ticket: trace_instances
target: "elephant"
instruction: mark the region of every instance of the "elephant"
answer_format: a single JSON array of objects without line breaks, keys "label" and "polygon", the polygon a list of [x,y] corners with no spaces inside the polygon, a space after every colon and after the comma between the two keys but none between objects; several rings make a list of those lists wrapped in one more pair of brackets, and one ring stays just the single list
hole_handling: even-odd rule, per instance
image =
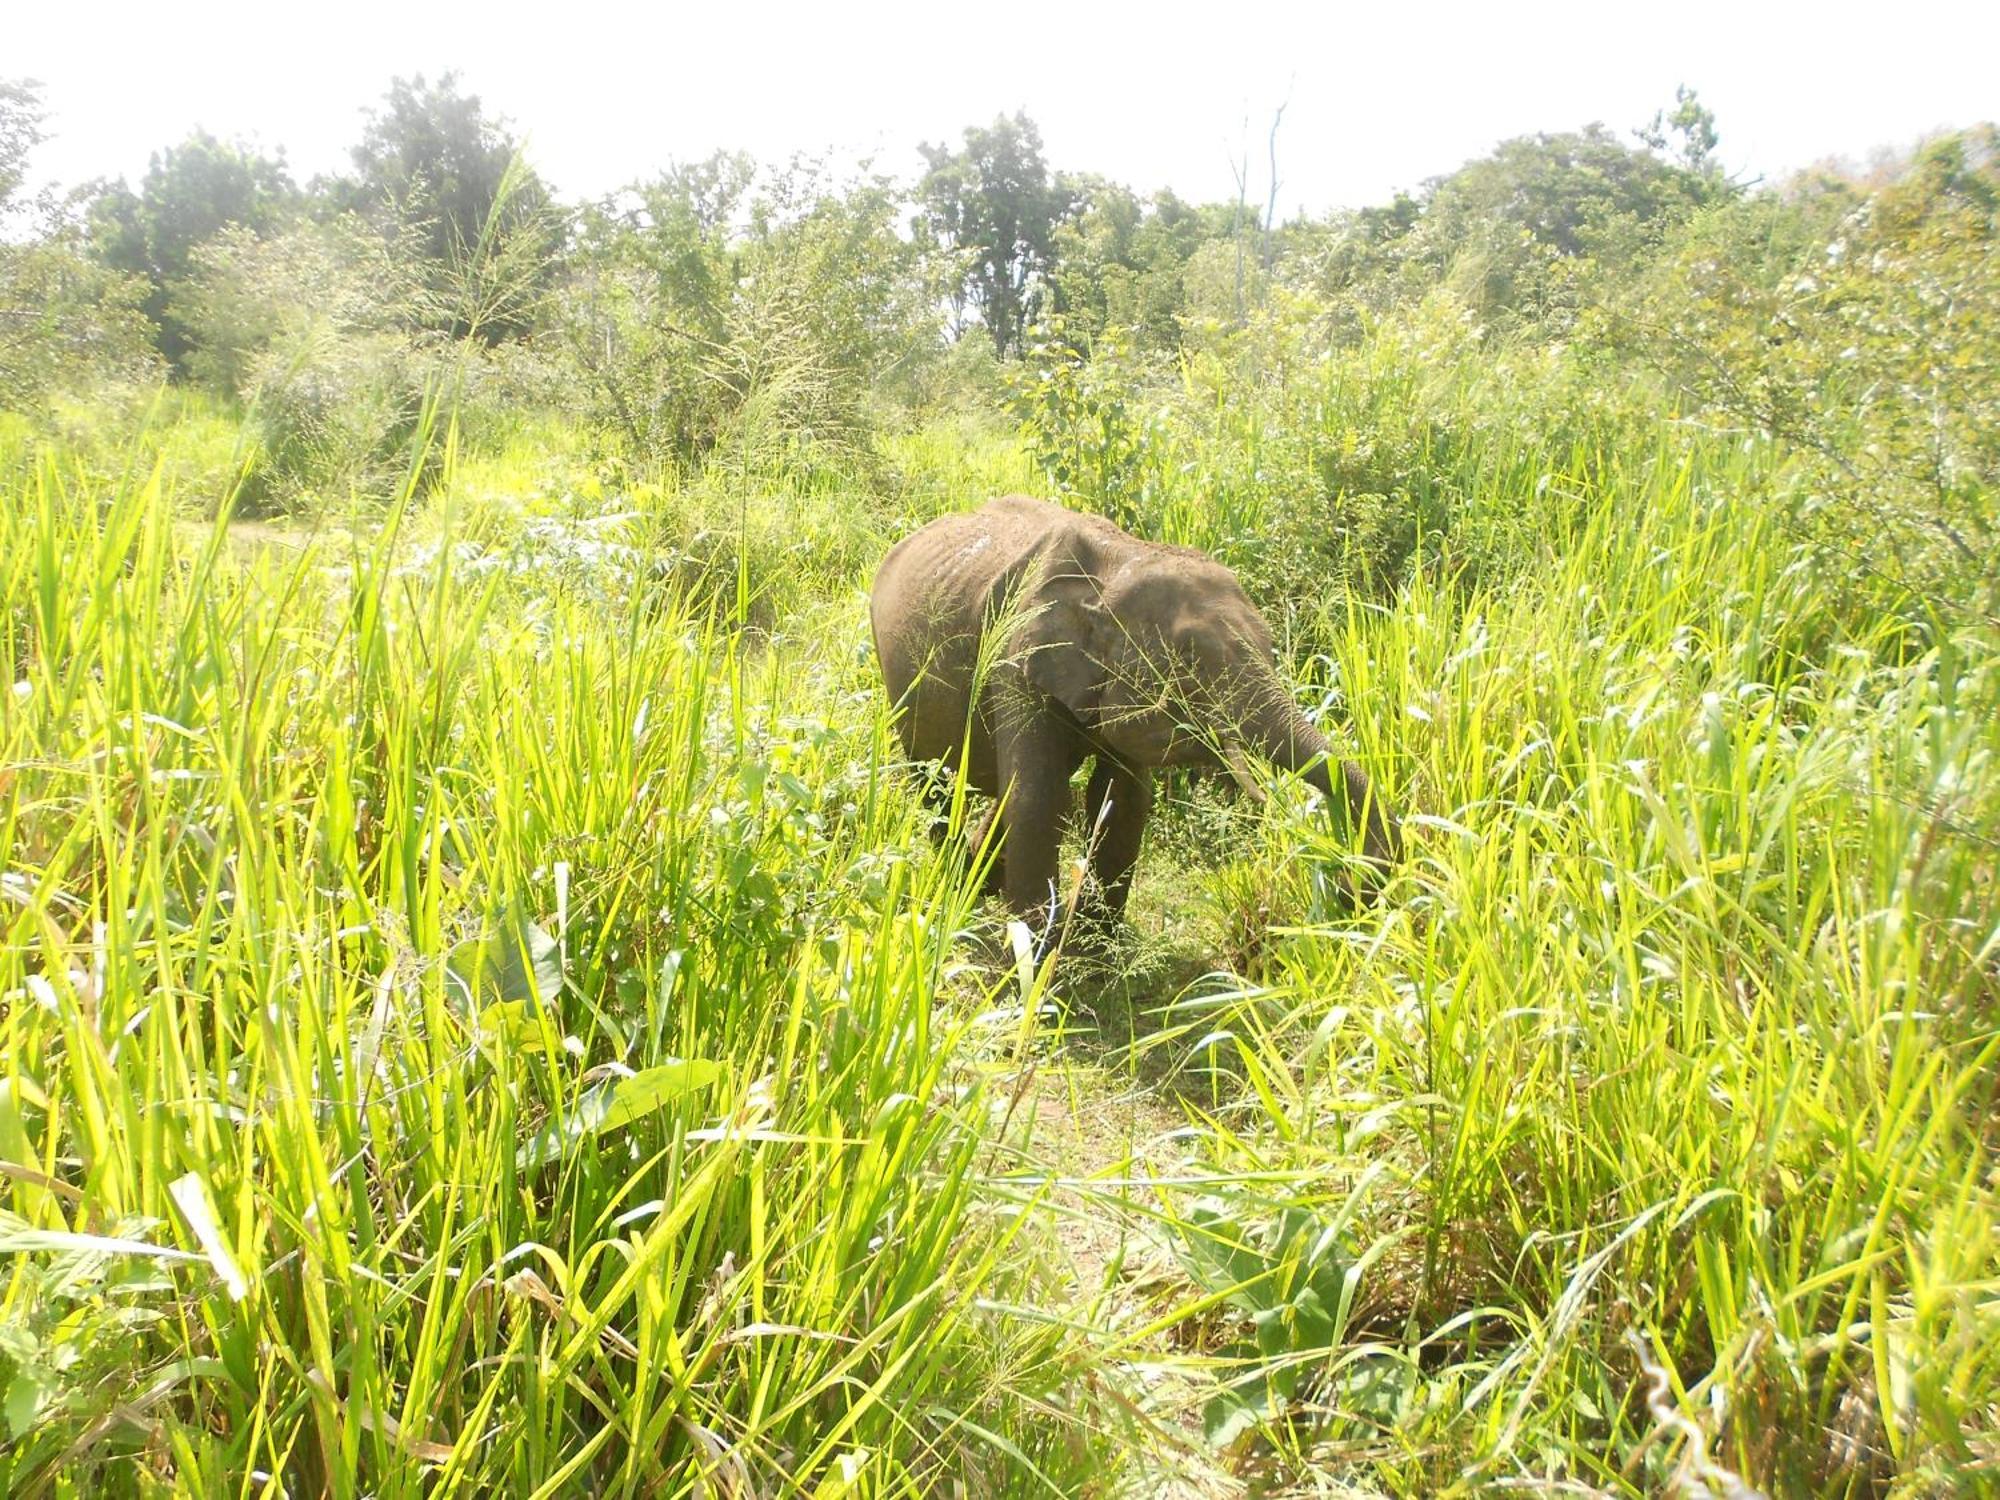
[{"label": "elephant", "polygon": [[1272,633],[1233,572],[1197,549],[1137,539],[1105,519],[1024,495],[1007,495],[977,509],[935,519],[893,545],[878,568],[869,600],[874,646],[902,745],[913,762],[939,761],[998,804],[972,840],[982,846],[997,814],[1001,834],[987,884],[1021,917],[1057,918],[1059,848],[1075,773],[1094,761],[1084,803],[1099,904],[1113,919],[1123,914],[1153,796],[1152,771],[1180,767],[1226,770],[1254,791],[1245,750],[1308,780],[1332,806],[1360,816],[1367,863],[1383,874],[1401,855],[1398,823],[1359,765],[1344,761],[1336,795],[1326,738],[1300,713],[1275,666]]}]

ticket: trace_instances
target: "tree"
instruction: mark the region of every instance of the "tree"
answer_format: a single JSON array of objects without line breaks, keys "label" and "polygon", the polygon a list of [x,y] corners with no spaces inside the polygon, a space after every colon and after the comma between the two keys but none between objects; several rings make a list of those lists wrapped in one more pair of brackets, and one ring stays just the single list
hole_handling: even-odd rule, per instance
[{"label": "tree", "polygon": [[554,322],[578,377],[568,384],[569,396],[591,425],[616,433],[630,452],[644,457],[695,458],[712,445],[738,395],[715,375],[716,361],[728,353],[731,300],[739,277],[728,230],[754,179],[754,164],[747,157],[718,152],[703,162],[673,165],[654,180],[635,186],[581,211],[555,302]]},{"label": "tree", "polygon": [[1144,203],[1125,186],[1090,174],[1063,179],[1071,208],[1052,235],[1054,270],[1051,289],[1052,303],[1073,335],[1092,336],[1108,325],[1129,323],[1135,274],[1135,240],[1144,215]]},{"label": "tree", "polygon": [[[1684,138],[1676,161],[1619,138],[1598,123],[1570,132],[1530,135],[1503,141],[1489,154],[1390,202],[1295,229],[1299,270],[1329,300],[1329,325],[1354,336],[1369,319],[1441,290],[1488,326],[1528,328],[1548,337],[1566,336],[1586,309],[1635,277],[1678,229],[1708,205],[1729,201],[1738,193],[1714,165],[1714,117],[1684,88],[1677,112],[1658,126]],[[1651,142],[1664,150],[1664,133]]]},{"label": "tree", "polygon": [[1477,223],[1520,229],[1537,245],[1555,254],[1570,257],[1626,253],[1642,241],[1656,241],[1669,226],[1682,221],[1708,197],[1708,186],[1692,172],[1625,145],[1599,123],[1575,132],[1526,136],[1503,142],[1491,155],[1431,184],[1425,218],[1453,238],[1453,230],[1467,235]]},{"label": "tree", "polygon": [[141,307],[155,326],[157,347],[175,370],[184,372],[192,346],[188,331],[172,313],[173,289],[190,274],[195,251],[227,226],[237,225],[261,236],[275,231],[294,215],[300,199],[280,154],[270,157],[198,130],[183,143],[154,154],[137,194],[122,181],[95,185],[89,211],[91,237],[100,261],[112,270],[144,278],[149,287]]},{"label": "tree", "polygon": [[1069,205],[1066,191],[1051,180],[1043,155],[1040,133],[1032,121],[1020,114],[997,118],[991,127],[968,127],[958,152],[944,145],[921,145],[927,169],[919,187],[921,222],[936,244],[958,263],[951,291],[955,310],[961,318],[967,304],[976,309],[1002,357],[1022,349],[1026,329],[1041,306],[1055,259],[1054,233]]},{"label": "tree", "polygon": [[[1345,301],[1354,313],[1376,312],[1421,290],[1404,285],[1406,270],[1412,265],[1417,247],[1415,233],[1424,213],[1423,201],[1400,190],[1389,203],[1342,213],[1307,232],[1307,275],[1325,294]],[[1435,277],[1419,273],[1417,286],[1427,289]]]},{"label": "tree", "polygon": [[32,204],[20,201],[29,157],[42,140],[44,115],[39,86],[31,81],[0,79],[0,225],[22,221],[26,234],[0,234],[0,409],[29,410],[52,388],[147,372],[146,325],[136,309],[144,284],[110,271],[81,252],[76,226],[60,217],[46,198]]},{"label": "tree", "polygon": [[453,306],[451,331],[459,337],[476,332],[490,343],[520,333],[531,322],[531,301],[546,284],[557,236],[549,190],[521,160],[518,145],[502,119],[487,115],[478,96],[460,92],[458,76],[448,71],[431,84],[421,75],[393,80],[382,108],[371,112],[360,143],[352,151],[356,179],[331,186],[332,201],[384,218],[395,233],[410,232],[427,264],[429,284]]},{"label": "tree", "polygon": [[1088,341],[1107,328],[1125,329],[1140,351],[1167,351],[1179,346],[1188,298],[1186,278],[1188,264],[1203,245],[1230,235],[1230,205],[1194,206],[1165,189],[1144,200],[1121,185],[1092,176],[1062,178],[1061,187],[1069,208],[1054,234],[1053,301],[1071,337]]},{"label": "tree", "polygon": [[1672,384],[1685,406],[1770,435],[1788,450],[1800,501],[1793,522],[1861,572],[1888,580],[1928,607],[1968,599],[1989,616],[2000,610],[2000,532],[1990,499],[2000,488],[2000,133],[1990,125],[1927,142],[1899,176],[1877,187],[1825,178],[1719,205],[1693,219],[1614,314],[1614,324]]},{"label": "tree", "polygon": [[738,297],[758,308],[760,323],[789,320],[862,397],[895,367],[938,347],[938,317],[915,272],[913,248],[896,231],[908,201],[892,180],[864,167],[850,179],[833,178],[816,160],[800,159],[770,175],[752,207],[742,258],[745,273]]},{"label": "tree", "polygon": [[630,452],[641,457],[759,464],[776,456],[792,462],[811,450],[857,458],[866,450],[871,396],[938,346],[937,308],[911,267],[914,249],[896,230],[907,203],[888,180],[865,172],[848,181],[831,180],[815,162],[799,161],[766,177],[759,192],[749,158],[719,154],[704,162],[680,166],[583,213],[554,311],[575,375],[568,392],[592,423],[617,433]]},{"label": "tree", "polygon": [[[1684,84],[1677,87],[1675,108],[1672,113],[1657,111],[1651,122],[1634,133],[1653,151],[1677,160],[1681,169],[1700,176],[1716,176],[1721,172],[1714,155],[1720,139],[1713,112],[1701,104],[1695,90]],[[1669,149],[1668,132],[1680,138],[1678,147]]]},{"label": "tree", "polygon": [[1409,247],[1416,262],[1484,319],[1537,325],[1549,334],[1565,333],[1605,279],[1625,278],[1701,207],[1730,195],[1721,177],[1699,174],[1618,139],[1599,123],[1578,131],[1525,136],[1502,142],[1490,155],[1426,185],[1422,216],[1412,233]]},{"label": "tree", "polygon": [[31,80],[0,79],[0,213],[6,212],[25,179],[25,167],[28,156],[43,138],[42,125],[44,115],[39,84]]},{"label": "tree", "polygon": [[309,363],[313,355],[341,342],[380,341],[406,335],[417,323],[410,309],[422,306],[422,289],[412,284],[412,265],[355,214],[340,214],[319,221],[302,218],[279,233],[261,237],[241,226],[229,226],[196,250],[189,276],[177,285],[171,310],[191,335],[190,373],[214,389],[248,397],[272,369]]}]

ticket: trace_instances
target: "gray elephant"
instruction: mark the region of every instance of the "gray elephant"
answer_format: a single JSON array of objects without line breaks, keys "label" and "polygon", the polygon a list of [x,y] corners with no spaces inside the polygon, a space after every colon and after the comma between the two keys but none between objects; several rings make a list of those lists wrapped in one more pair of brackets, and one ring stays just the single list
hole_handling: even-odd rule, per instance
[{"label": "gray elephant", "polygon": [[925,525],[890,549],[873,580],[871,615],[875,647],[903,744],[913,761],[943,761],[998,804],[1003,836],[991,879],[1018,915],[1051,911],[1072,776],[1094,759],[1085,803],[1092,861],[1106,908],[1121,914],[1153,798],[1152,771],[1168,767],[1224,768],[1251,787],[1245,750],[1306,778],[1334,807],[1362,820],[1364,854],[1380,870],[1400,856],[1397,824],[1358,765],[1344,761],[1338,794],[1330,774],[1327,741],[1299,712],[1274,666],[1272,633],[1230,570],[1194,549],[1142,541],[1104,520],[1024,496],[1008,496]]}]

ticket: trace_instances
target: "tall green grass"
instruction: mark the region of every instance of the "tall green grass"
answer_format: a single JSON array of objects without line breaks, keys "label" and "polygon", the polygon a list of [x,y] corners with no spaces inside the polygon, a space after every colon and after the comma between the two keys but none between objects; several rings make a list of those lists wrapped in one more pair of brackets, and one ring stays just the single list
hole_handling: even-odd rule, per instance
[{"label": "tall green grass", "polygon": [[[1584,482],[1579,529],[1542,514],[1557,555],[1505,590],[1440,586],[1422,572],[1388,612],[1336,608],[1320,622],[1328,684],[1353,711],[1361,755],[1411,813],[1412,859],[1380,912],[1347,913],[1330,878],[1344,847],[1294,819],[1268,824],[1264,851],[1211,876],[1211,899],[1242,929],[1251,899],[1282,914],[1257,950],[1257,982],[1208,981],[1167,1005],[1149,1045],[1204,1068],[1198,1176],[1243,1174],[1242,1188],[1175,1194],[1154,1209],[1187,1264],[1237,1311],[1212,1421],[1301,1486],[1359,1465],[1385,1491],[1416,1496],[1506,1484],[1594,1493],[1946,1494],[2000,1486],[2000,1207],[1994,1146],[2000,1063],[2000,655],[1990,634],[1930,635],[1895,616],[1858,614],[1758,499],[1769,469],[1757,451],[1711,445],[1622,455]],[[1464,474],[1475,505],[1509,500]]]},{"label": "tall green grass", "polygon": [[[1232,406],[1225,371],[1190,366],[1163,416],[1142,519],[1236,558],[1283,626],[1302,691],[1409,814],[1410,857],[1382,901],[1354,911],[1338,876],[1350,847],[1289,785],[1261,812],[1163,813],[1138,877],[1137,942],[1036,975],[994,958],[957,859],[936,850],[892,755],[859,604],[878,549],[915,522],[1033,480],[1014,446],[946,426],[886,439],[868,471],[646,481],[530,450],[449,458],[434,496],[397,499],[355,531],[259,540],[176,522],[171,470],[9,451],[0,532],[0,1046],[0,1487],[11,1493],[1111,1495],[1178,1479],[1207,1493],[1949,1494],[1999,1485],[2000,655],[1990,631],[1825,567],[1789,526],[1782,452],[1692,430],[1554,355],[1495,360],[1447,332],[1263,376]],[[1107,1112],[1105,1037],[1134,1035],[1128,1090],[1182,1128],[1059,1162],[1034,1125],[1064,1071]],[[1062,1207],[1114,1246],[1077,1286],[1048,1210]]]},{"label": "tall green grass", "polygon": [[951,939],[968,917],[957,865],[931,857],[906,799],[886,785],[884,709],[831,686],[841,666],[744,649],[715,622],[602,547],[507,557],[454,545],[448,522],[406,545],[407,498],[368,541],[242,552],[222,529],[190,537],[155,484],[79,485],[43,462],[0,510],[1,680],[0,1178],[6,1494],[930,1494],[950,1475],[1013,1492],[1071,1493],[1110,1462],[1091,1435],[1047,1403],[1070,1379],[1050,1331],[987,1310],[1016,1296],[1023,1218],[983,1212],[976,1194],[988,1099],[974,1048],[982,991],[948,983]]}]

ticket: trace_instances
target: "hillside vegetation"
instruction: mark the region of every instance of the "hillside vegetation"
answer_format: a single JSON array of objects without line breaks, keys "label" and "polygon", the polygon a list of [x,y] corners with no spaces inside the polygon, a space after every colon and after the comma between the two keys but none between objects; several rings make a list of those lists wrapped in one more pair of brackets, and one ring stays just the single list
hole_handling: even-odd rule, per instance
[{"label": "hillside vegetation", "polygon": [[[1714,167],[1714,122],[1690,94],[1631,146],[1601,128],[1517,141],[1391,205],[1291,225],[1046,171],[1028,121],[970,131],[913,186],[716,157],[599,204],[565,207],[455,84],[414,81],[373,116],[351,179],[297,188],[277,162],[201,137],[71,205],[17,205],[35,228],[0,244],[0,1446],[7,1495],[1657,1495],[1959,1495],[2000,1486],[2000,158],[1990,129],[1752,193]],[[1124,932],[1040,965],[978,881],[901,764],[868,643],[864,590],[883,549],[918,523],[1011,489],[1041,492],[1230,562],[1274,624],[1300,700],[1404,809],[1408,855],[1379,901],[1356,910],[1339,879],[1350,843],[1296,785],[1255,806],[1201,782],[1167,787]],[[37,96],[4,86],[0,202],[16,197]]]}]

